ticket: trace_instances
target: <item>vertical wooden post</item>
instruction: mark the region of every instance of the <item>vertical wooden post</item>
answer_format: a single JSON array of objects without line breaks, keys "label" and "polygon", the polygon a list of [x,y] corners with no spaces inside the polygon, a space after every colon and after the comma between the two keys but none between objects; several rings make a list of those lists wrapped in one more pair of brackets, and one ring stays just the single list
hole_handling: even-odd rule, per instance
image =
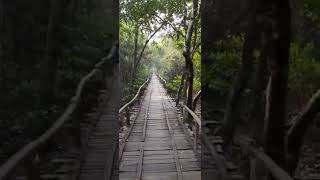
[{"label": "vertical wooden post", "polygon": [[194,134],[195,132],[194,143],[194,151],[197,153],[198,152],[197,149],[198,138],[199,128],[198,124],[195,122],[195,127],[194,125],[195,129],[195,130]]},{"label": "vertical wooden post", "polygon": [[257,180],[256,167],[256,159],[254,158],[250,158],[250,173],[249,171],[250,175],[249,180]]},{"label": "vertical wooden post", "polygon": [[34,154],[36,155],[33,155],[29,158],[27,160],[25,165],[27,169],[27,180],[41,180],[40,175],[40,169],[39,162],[40,162],[38,154]]},{"label": "vertical wooden post", "polygon": [[261,160],[258,159],[254,157],[250,157],[250,180],[267,180],[268,178],[268,171],[265,166],[261,161]]},{"label": "vertical wooden post", "polygon": [[129,127],[130,123],[130,107],[127,107],[126,110],[126,123]]},{"label": "vertical wooden post", "polygon": [[76,119],[74,119],[73,122],[72,128],[73,133],[72,133],[74,141],[73,139],[73,141],[74,145],[73,145],[75,149],[77,149],[81,147],[82,147],[82,136],[81,127],[81,123],[78,118]]},{"label": "vertical wooden post", "polygon": [[185,109],[186,108],[182,107],[182,111],[183,123],[185,122]]}]

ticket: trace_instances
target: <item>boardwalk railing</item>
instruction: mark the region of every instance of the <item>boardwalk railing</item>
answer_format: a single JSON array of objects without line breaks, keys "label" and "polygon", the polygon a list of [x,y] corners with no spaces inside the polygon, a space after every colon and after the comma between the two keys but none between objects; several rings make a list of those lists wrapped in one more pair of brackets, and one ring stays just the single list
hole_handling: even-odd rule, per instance
[{"label": "boardwalk railing", "polygon": [[[271,159],[268,155],[263,152],[262,148],[256,147],[254,146],[254,142],[251,138],[244,136],[240,137],[236,137],[236,143],[238,143],[243,153],[248,155],[251,159],[255,161],[258,160],[269,173],[277,180],[293,180],[293,178],[284,170]],[[250,175],[250,180],[255,180],[263,178],[258,176],[255,172],[258,170],[252,165],[251,164]]]},{"label": "boardwalk railing", "polygon": [[[197,146],[198,148],[198,140],[201,133],[200,131],[201,125],[201,119],[191,110],[185,105],[184,104],[180,104],[180,105],[185,111],[182,112],[188,112],[188,114],[190,114],[194,122],[193,128],[192,128],[194,132],[193,131],[194,135],[194,144],[193,142],[194,147],[194,151],[197,151],[198,150]],[[184,117],[186,117],[185,115]]]},{"label": "boardwalk railing", "polygon": [[[138,99],[138,98],[142,93],[146,86],[150,81],[151,80],[151,76],[149,77],[148,77],[146,81],[140,86],[136,94],[129,102],[122,106],[119,110],[119,118],[121,125],[125,116],[126,121],[126,125],[131,127],[130,128],[129,131],[126,133],[122,140],[122,142],[125,142],[129,136],[131,131],[132,131],[133,126],[130,126],[130,115],[131,117],[130,110],[131,112],[130,108]],[[124,150],[124,144],[120,144],[119,152],[119,156],[121,160],[121,158]]]},{"label": "boardwalk railing", "polygon": [[[0,180],[10,179],[14,179],[18,174],[23,176],[28,180],[37,180],[41,179],[40,175],[39,158],[41,153],[41,148],[48,144],[52,139],[58,135],[62,128],[65,128],[66,123],[71,123],[73,127],[78,133],[75,139],[76,143],[80,141],[81,146],[77,146],[80,148],[86,142],[81,142],[82,140],[81,133],[79,133],[81,125],[79,120],[76,122],[70,122],[75,111],[78,111],[78,107],[82,104],[84,90],[87,84],[93,79],[94,79],[102,83],[103,89],[108,88],[108,82],[110,75],[110,70],[112,73],[113,68],[118,62],[118,41],[113,46],[109,53],[107,57],[101,59],[88,74],[82,78],[78,84],[76,89],[75,94],[71,99],[71,101],[67,107],[62,115],[52,124],[50,128],[45,131],[42,135],[35,139],[30,142],[19,150],[8,159],[5,163],[1,165],[0,170]],[[69,134],[70,136],[74,136],[74,134]],[[19,173],[16,172],[19,167]]]},{"label": "boardwalk railing", "polygon": [[167,83],[165,79],[158,74],[157,75],[162,83],[165,84]]},{"label": "boardwalk railing", "polygon": [[[239,144],[241,149],[244,154],[248,155],[252,159],[260,161],[264,167],[275,179],[280,180],[294,180],[288,173],[279,166],[266,154],[258,148],[251,145],[252,141],[248,140],[250,138],[238,137],[236,142]],[[217,152],[215,146],[211,143],[209,138],[204,133],[200,135],[204,143],[204,145],[208,147],[213,158],[215,162],[221,179],[226,179],[230,178],[227,169],[227,163],[223,155],[223,154]],[[185,105],[181,103],[178,104],[183,108],[183,112],[187,112],[191,116],[194,123],[193,130],[194,128],[194,150],[197,151],[197,145],[200,134],[201,126],[201,119],[189,108]],[[262,178],[255,173],[256,169],[251,167],[250,172],[250,180],[258,180]],[[195,109],[196,100],[200,97],[201,91],[199,91],[194,98],[193,107]],[[159,74],[158,77],[164,85],[166,82]],[[184,118],[187,117],[184,113],[183,115]]]},{"label": "boardwalk railing", "polygon": [[[185,113],[185,112],[191,116],[192,117],[193,125],[193,136],[194,134],[193,141],[193,148],[196,154],[197,153],[198,155],[198,146],[199,140],[198,142],[201,132],[201,119],[189,108],[185,105],[181,103],[180,102],[180,107],[182,108],[184,113],[183,116],[183,117],[187,117]],[[158,73],[157,75],[164,86],[167,83]],[[200,96],[200,93],[199,94]]]},{"label": "boardwalk railing", "polygon": [[141,95],[143,91],[146,87],[146,86],[149,82],[150,81],[150,77],[148,77],[146,81],[140,86],[135,96],[127,103],[120,108],[119,111],[120,122],[122,123],[123,115],[123,113],[125,113],[126,121],[126,125],[130,125],[130,110],[131,112],[130,108],[134,102],[138,99],[139,95]]}]

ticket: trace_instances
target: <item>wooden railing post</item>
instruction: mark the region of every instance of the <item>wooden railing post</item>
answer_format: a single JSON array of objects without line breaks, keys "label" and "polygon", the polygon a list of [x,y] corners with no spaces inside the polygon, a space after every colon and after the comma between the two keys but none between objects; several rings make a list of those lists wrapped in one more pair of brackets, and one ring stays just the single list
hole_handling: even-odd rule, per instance
[{"label": "wooden railing post", "polygon": [[[130,115],[131,117],[130,110],[131,110],[130,106],[132,106],[136,101],[139,96],[145,88],[145,86],[150,80],[150,78],[149,78],[141,85],[136,94],[129,102],[122,106],[119,110],[119,116],[120,116],[124,113],[126,115],[124,115],[126,119],[125,122],[126,120],[126,125],[130,125]],[[121,119],[119,119],[120,123],[124,123],[121,121],[123,121],[122,117],[119,118]]]},{"label": "wooden railing post", "polygon": [[130,107],[127,107],[126,110],[126,125],[130,126]]},{"label": "wooden railing post", "polygon": [[196,150],[198,150],[197,146],[198,147],[197,143],[198,145],[198,139],[199,127],[197,123],[195,123],[195,127],[194,125],[195,129],[194,135],[195,133],[194,140],[194,151],[197,152],[199,152]]},{"label": "wooden railing post", "polygon": [[41,180],[40,173],[40,166],[39,164],[40,160],[38,155],[36,154],[34,155],[33,155],[26,159],[25,165],[27,169],[27,180]]},{"label": "wooden railing post", "polygon": [[261,161],[262,160],[257,159],[257,158],[252,156],[251,158],[250,156],[250,180],[267,180],[268,178],[268,173],[265,167]]},{"label": "wooden railing post", "polygon": [[188,113],[186,109],[182,107],[183,111],[182,109],[183,122],[185,122],[183,123],[188,122],[187,120],[188,116]]}]

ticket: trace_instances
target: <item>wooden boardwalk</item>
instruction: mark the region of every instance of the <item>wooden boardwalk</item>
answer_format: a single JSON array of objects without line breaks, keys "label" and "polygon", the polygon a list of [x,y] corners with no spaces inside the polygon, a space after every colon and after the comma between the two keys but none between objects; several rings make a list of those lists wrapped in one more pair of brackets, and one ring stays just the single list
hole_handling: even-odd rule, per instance
[{"label": "wooden boardwalk", "polygon": [[117,175],[115,174],[116,170],[115,166],[118,160],[117,156],[118,154],[118,144],[119,124],[117,120],[118,118],[119,100],[120,94],[119,89],[119,82],[117,77],[112,84],[112,95],[109,100],[104,111],[92,132],[90,135],[88,142],[88,149],[85,155],[85,158],[81,165],[80,170],[79,180],[105,180],[118,179]]},{"label": "wooden boardwalk", "polygon": [[139,112],[130,129],[126,140],[120,149],[120,161],[119,174],[120,180],[137,180],[141,179],[148,180],[196,180],[201,179],[200,159],[195,154],[192,146],[187,139],[187,137],[184,133],[181,123],[179,123],[175,108],[166,94],[165,90],[159,80],[157,76],[153,75],[146,92]]}]

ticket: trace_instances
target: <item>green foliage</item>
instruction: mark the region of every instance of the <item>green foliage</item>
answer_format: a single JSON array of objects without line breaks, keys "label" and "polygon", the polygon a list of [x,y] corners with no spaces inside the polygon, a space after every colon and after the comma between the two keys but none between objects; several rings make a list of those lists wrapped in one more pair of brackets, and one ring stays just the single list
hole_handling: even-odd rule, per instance
[{"label": "green foliage", "polygon": [[169,90],[169,91],[176,92],[178,91],[181,81],[182,76],[180,75],[176,75],[173,80],[169,81],[166,86],[166,88],[170,89]]},{"label": "green foliage", "polygon": [[[123,84],[122,89],[125,93],[122,95],[127,96],[129,88],[126,87],[128,80],[129,82],[133,63],[134,33],[137,27],[139,28],[140,36],[138,42],[140,43],[152,34],[152,32],[163,24],[161,32],[161,42],[157,41],[150,42],[151,46],[147,46],[147,51],[153,55],[146,55],[144,59],[145,59],[138,71],[138,76],[144,77],[146,68],[156,67],[162,77],[169,83],[168,87],[174,91],[175,91],[179,88],[180,82],[179,78],[183,72],[185,63],[182,53],[185,45],[185,38],[187,21],[190,21],[192,7],[190,2],[186,4],[185,0],[170,1],[172,0],[146,0],[142,1],[138,0],[121,0],[120,3],[120,56],[121,69],[123,69],[122,74],[122,78]],[[194,81],[195,90],[200,90],[200,76],[201,72],[200,59],[201,59],[200,50],[194,53],[194,60],[195,76]],[[200,18],[197,16],[197,26],[194,30],[198,33],[193,33],[191,46],[199,48],[193,45],[200,41]],[[134,86],[138,86],[138,82],[136,79]],[[141,44],[139,44],[139,48],[141,51]],[[153,64],[148,64],[151,60]]]},{"label": "green foliage", "polygon": [[242,49],[244,41],[244,35],[242,34],[240,35],[229,35],[224,39],[217,42],[215,46],[215,51],[211,55],[215,61],[210,67],[202,67],[204,74],[203,80],[209,84],[209,88],[222,94],[225,94],[229,89],[233,81],[235,75],[237,71],[238,67],[241,62]]},{"label": "green foliage", "polygon": [[316,89],[320,87],[320,63],[319,59],[318,62],[313,55],[312,56],[313,52],[317,51],[317,49],[315,49],[314,45],[310,43],[303,47],[297,43],[293,43],[291,44],[290,53],[290,58],[289,81],[289,89],[294,92],[297,93],[304,93],[309,95],[313,93]]},{"label": "green foliage", "polygon": [[[134,37],[135,25],[131,22],[120,20],[120,31],[119,35],[120,43],[120,65],[121,73],[120,71],[121,77],[121,104],[126,102],[135,95],[135,93],[151,72],[151,62],[149,58],[149,47],[147,47],[143,55],[139,66],[138,67],[135,79],[131,87],[131,76],[133,63]],[[145,35],[139,32],[138,49],[139,54],[145,42]]]}]

